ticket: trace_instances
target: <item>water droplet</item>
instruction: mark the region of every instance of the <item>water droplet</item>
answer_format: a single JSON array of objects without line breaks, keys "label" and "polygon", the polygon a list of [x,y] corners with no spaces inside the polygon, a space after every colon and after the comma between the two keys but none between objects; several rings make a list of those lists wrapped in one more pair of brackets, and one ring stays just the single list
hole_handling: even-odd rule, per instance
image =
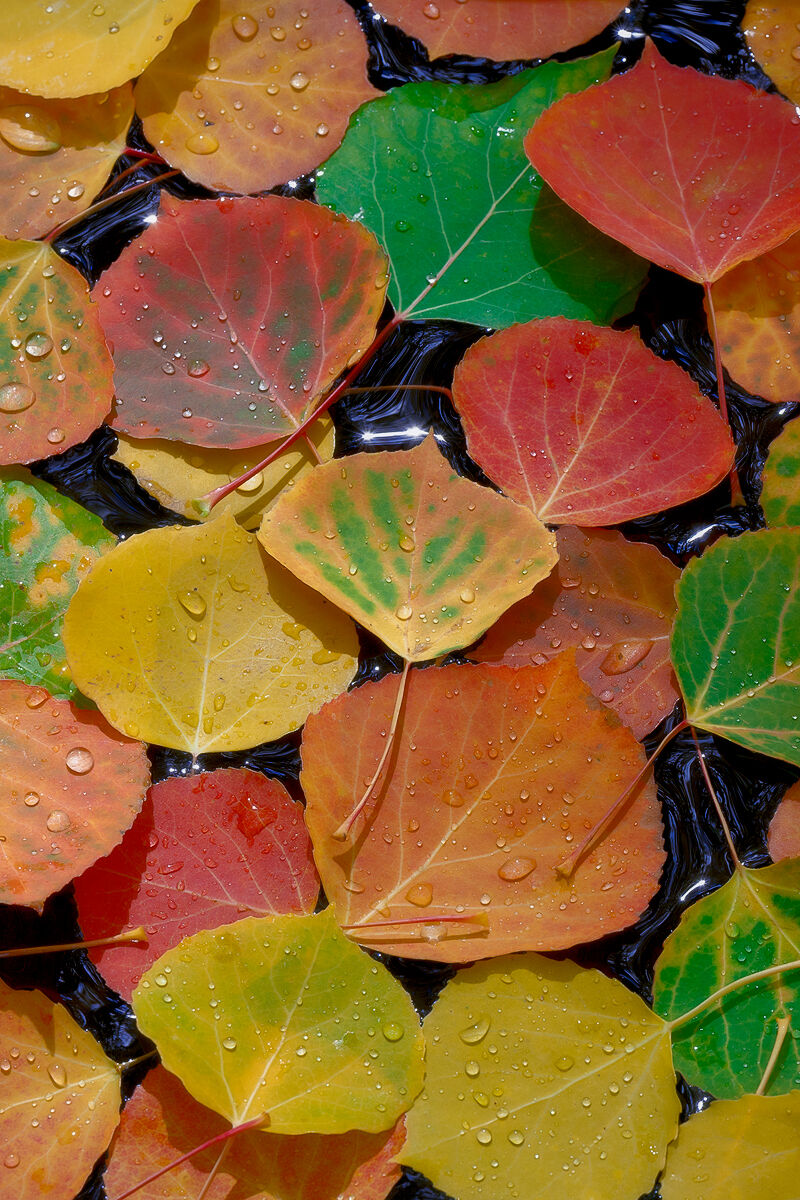
[{"label": "water droplet", "polygon": [[437,4],[431,2],[424,4],[423,11],[423,15],[432,20],[438,19],[440,15],[440,10]]},{"label": "water droplet", "polygon": [[644,660],[652,648],[654,643],[649,640],[633,640],[620,642],[611,646],[600,665],[601,671],[607,675],[617,675],[627,672]]},{"label": "water droplet", "polygon": [[258,21],[252,16],[246,13],[241,13],[236,15],[232,19],[232,26],[234,34],[242,41],[251,41],[258,34],[259,25]]},{"label": "water droplet", "polygon": [[474,602],[476,597],[476,594],[473,588],[469,587],[464,587],[460,592],[460,598],[463,603],[470,604]]},{"label": "water droplet", "polygon": [[32,105],[13,105],[0,108],[0,137],[10,148],[27,153],[42,154],[52,153],[60,149],[62,136],[59,124],[51,115]]},{"label": "water droplet", "polygon": [[35,360],[43,359],[53,350],[53,341],[47,334],[37,331],[28,335],[25,341],[25,352],[28,357]]},{"label": "water droplet", "polygon": [[474,1078],[480,1074],[480,1064],[475,1060],[468,1060],[465,1065],[465,1071],[468,1076]]},{"label": "water droplet", "polygon": [[34,391],[26,385],[18,382],[12,382],[0,386],[0,411],[7,413],[14,413],[24,411],[33,405],[36,399]]},{"label": "water droplet", "polygon": [[536,860],[524,856],[507,859],[498,870],[498,876],[502,879],[508,881],[517,881],[525,878],[536,868]]},{"label": "water droplet", "polygon": [[475,1136],[478,1142],[482,1145],[489,1145],[492,1141],[492,1133],[487,1129],[484,1128],[477,1131]]},{"label": "water droplet", "polygon": [[74,182],[67,190],[67,198],[73,201],[76,201],[82,198],[85,193],[85,186],[79,182]]},{"label": "water droplet", "polygon": [[406,534],[400,535],[399,542],[398,542],[400,549],[407,553],[413,552],[416,544],[414,538]]},{"label": "water droplet", "polygon": [[491,1021],[489,1017],[484,1015],[480,1017],[477,1021],[459,1032],[459,1037],[465,1044],[472,1045],[479,1044],[486,1036],[491,1026]]},{"label": "water droplet", "polygon": [[451,789],[443,793],[442,799],[444,803],[451,807],[456,808],[463,806],[464,802],[464,799],[460,792]]},{"label": "water droplet", "polygon": [[273,40],[280,42],[286,39],[286,32],[281,26],[275,26],[270,28],[270,34]]},{"label": "water droplet", "polygon": [[71,820],[68,814],[62,810],[53,810],[48,817],[46,821],[46,828],[52,833],[57,833],[66,832],[71,827]]},{"label": "water droplet", "polygon": [[204,616],[206,609],[206,603],[202,596],[195,590],[189,590],[179,594],[178,597],[179,602],[186,612],[193,616],[200,617]]},{"label": "water droplet", "polygon": [[12,1069],[10,1061],[5,1058],[0,1061],[0,1071],[4,1074],[8,1074]]},{"label": "water droplet", "polygon": [[44,688],[38,687],[34,687],[26,697],[26,705],[30,708],[35,709],[40,707],[45,703],[48,698],[48,693]]},{"label": "water droplet", "polygon": [[237,1046],[237,1042],[235,1038],[231,1037],[227,1037],[222,1041],[222,1045],[227,1051],[232,1051],[236,1050]]},{"label": "water droplet", "polygon": [[426,907],[431,903],[433,895],[432,888],[427,884],[423,883],[414,885],[406,892],[405,897],[408,902],[418,907]]},{"label": "water droplet", "polygon": [[86,747],[76,747],[68,752],[66,756],[66,765],[69,771],[78,775],[84,775],[91,771],[94,765],[94,758],[92,753]]},{"label": "water droplet", "polygon": [[24,797],[24,804],[28,807],[34,807],[38,805],[40,801],[40,794],[34,791],[29,791]]},{"label": "water droplet", "polygon": [[305,90],[310,81],[309,77],[305,72],[299,71],[293,74],[290,79],[290,85],[293,90],[299,92]]},{"label": "water droplet", "polygon": [[219,147],[218,140],[210,133],[203,131],[197,131],[189,136],[185,142],[185,148],[191,153],[199,155],[209,155],[217,151]]},{"label": "water droplet", "polygon": [[208,374],[210,369],[209,365],[205,360],[199,359],[192,359],[187,362],[187,374],[192,378],[201,378]]},{"label": "water droplet", "polygon": [[518,1129],[514,1129],[507,1134],[508,1140],[512,1145],[518,1146],[524,1144],[524,1133]]},{"label": "water droplet", "polygon": [[556,1060],[555,1065],[558,1070],[564,1072],[571,1070],[574,1065],[574,1059],[567,1055],[565,1055]]},{"label": "water droplet", "polygon": [[166,975],[162,974],[158,974],[154,979],[155,984],[159,987],[167,987],[168,981]]},{"label": "water droplet", "polygon": [[262,472],[258,472],[249,479],[244,481],[237,487],[236,491],[243,494],[251,494],[258,491],[262,486],[264,482],[264,477]]},{"label": "water droplet", "polygon": [[5,1167],[11,1169],[15,1168],[19,1165],[20,1161],[19,1155],[13,1152],[9,1152],[5,1157],[3,1161]]},{"label": "water droplet", "polygon": [[49,443],[55,445],[62,443],[65,439],[65,433],[60,427],[53,427],[48,432],[46,436]]},{"label": "water droplet", "polygon": [[404,1035],[404,1031],[402,1026],[396,1023],[390,1023],[383,1026],[382,1033],[385,1039],[390,1042],[397,1042],[402,1039]]},{"label": "water droplet", "polygon": [[61,1063],[55,1062],[49,1065],[47,1069],[47,1073],[55,1086],[61,1088],[65,1086],[67,1081],[65,1068]]},{"label": "water droplet", "polygon": [[395,611],[395,615],[398,620],[405,621],[409,620],[413,615],[413,609],[407,604],[401,604]]},{"label": "water droplet", "polygon": [[328,135],[329,131],[329,126],[323,122],[319,124],[316,128],[315,132],[316,136],[320,137],[324,137]]}]

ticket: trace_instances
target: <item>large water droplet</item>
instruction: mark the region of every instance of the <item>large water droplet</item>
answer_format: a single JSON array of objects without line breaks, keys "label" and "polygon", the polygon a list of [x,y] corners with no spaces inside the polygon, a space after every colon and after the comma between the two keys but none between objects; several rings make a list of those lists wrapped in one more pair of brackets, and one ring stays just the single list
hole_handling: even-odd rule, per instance
[{"label": "large water droplet", "polygon": [[190,135],[185,142],[185,148],[191,153],[198,155],[209,155],[217,151],[219,147],[218,141],[214,135],[205,131],[199,131]]},{"label": "large water droplet", "polygon": [[498,876],[505,881],[517,881],[525,878],[536,868],[536,860],[522,856],[508,859],[502,864],[498,870]]},{"label": "large water droplet", "polygon": [[17,382],[11,382],[0,386],[0,411],[7,413],[15,413],[23,411],[32,406],[36,399],[35,392],[27,385]]},{"label": "large water droplet", "polygon": [[459,1037],[465,1044],[472,1045],[480,1043],[486,1037],[491,1025],[490,1017],[483,1015],[477,1021],[459,1032]]},{"label": "large water droplet", "polygon": [[395,611],[395,615],[398,620],[405,621],[409,620],[413,615],[413,609],[407,604],[401,604]]},{"label": "large water droplet", "polygon": [[600,665],[600,669],[607,675],[617,675],[627,672],[644,660],[652,648],[654,643],[649,640],[636,640],[619,642],[611,646]]},{"label": "large water droplet", "polygon": [[192,359],[187,362],[187,373],[190,378],[201,378],[208,374],[210,367],[207,361],[200,359]]},{"label": "large water droplet", "polygon": [[432,889],[429,884],[421,883],[412,886],[406,893],[405,897],[408,902],[418,907],[426,907],[431,903],[433,895]]},{"label": "large water droplet", "polygon": [[290,79],[290,85],[292,89],[298,92],[305,90],[311,80],[305,72],[300,71],[294,73]]},{"label": "large water droplet", "polygon": [[55,1086],[61,1088],[66,1085],[66,1072],[64,1066],[58,1062],[54,1062],[49,1065],[47,1069],[47,1073]]},{"label": "large water droplet", "polygon": [[86,747],[76,747],[69,751],[66,756],[66,765],[69,771],[78,775],[84,775],[91,771],[94,765],[94,756]]},{"label": "large water droplet", "polygon": [[238,1044],[235,1038],[231,1037],[227,1037],[222,1041],[222,1045],[227,1051],[232,1051],[236,1050]]},{"label": "large water droplet", "polygon": [[40,331],[36,331],[28,335],[25,341],[25,352],[28,357],[35,360],[43,359],[53,350],[53,341],[48,335]]},{"label": "large water droplet", "polygon": [[47,830],[53,833],[58,833],[65,832],[71,827],[71,820],[68,814],[62,810],[53,810],[48,817],[46,821]]},{"label": "large water droplet", "polygon": [[402,1026],[396,1023],[390,1023],[383,1026],[382,1033],[386,1040],[393,1043],[402,1039],[404,1035],[404,1031]]},{"label": "large water droplet", "polygon": [[28,807],[34,807],[38,805],[40,801],[40,794],[34,791],[29,791],[24,797],[24,804]]},{"label": "large water droplet", "polygon": [[188,590],[178,595],[178,600],[186,612],[193,616],[200,617],[204,616],[206,609],[206,603],[203,597],[195,590]]},{"label": "large water droplet", "polygon": [[249,14],[245,13],[236,14],[232,19],[232,26],[234,34],[242,41],[250,41],[258,34],[259,24],[257,20]]},{"label": "large water droplet", "polygon": [[57,120],[41,109],[31,105],[13,105],[0,108],[0,136],[10,148],[23,152],[34,154],[48,154],[60,149],[62,134]]}]

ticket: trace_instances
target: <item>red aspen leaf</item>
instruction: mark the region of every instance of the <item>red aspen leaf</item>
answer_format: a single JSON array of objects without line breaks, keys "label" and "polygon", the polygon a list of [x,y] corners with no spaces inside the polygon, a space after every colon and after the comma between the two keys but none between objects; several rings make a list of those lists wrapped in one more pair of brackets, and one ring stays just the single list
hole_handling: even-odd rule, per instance
[{"label": "red aspen leaf", "polygon": [[0,184],[4,198],[3,228],[10,237],[35,237],[43,235],[58,221],[85,210],[108,177],[115,161],[125,148],[127,132],[133,117],[133,97],[130,85],[126,84],[112,92],[83,97],[79,100],[55,100],[35,99],[9,88],[0,87]]},{"label": "red aspen leaf", "polygon": [[38,906],[116,844],[140,810],[149,781],[149,766],[144,746],[116,733],[96,711],[78,709],[69,701],[53,699],[44,688],[4,679],[0,683],[0,792],[3,802],[3,840],[0,846],[0,899],[6,903]]},{"label": "red aspen leaf", "polygon": [[558,102],[542,115],[524,141],[533,165],[562,199],[596,226],[650,260],[700,283],[711,283],[739,263],[776,247],[800,227],[800,127],[794,107],[778,96],[757,91],[749,84],[670,65],[649,42],[640,63],[630,71]]},{"label": "red aspen leaf", "polygon": [[83,277],[44,242],[0,239],[0,464],[24,463],[58,453],[85,439],[102,421],[112,404],[112,364],[97,310]]},{"label": "red aspen leaf", "polygon": [[3,1078],[0,1093],[0,1119],[3,1131],[3,1146],[0,1155],[4,1194],[17,1200],[38,1200],[42,1197],[65,1200],[79,1190],[109,1142],[119,1121],[120,1077],[116,1065],[107,1058],[94,1038],[79,1026],[62,1005],[54,1003],[38,991],[15,991],[0,981],[0,1069]]},{"label": "red aspen leaf", "polygon": [[161,954],[192,933],[233,922],[246,915],[313,911],[320,888],[300,803],[293,801],[281,783],[247,769],[224,770],[164,780],[151,788],[139,817],[118,846],[74,882],[82,932],[86,940],[112,937],[132,926],[144,925],[148,936],[148,945],[126,945],[90,951],[108,983],[128,1000],[139,978]]},{"label": "red aspen leaf", "polygon": [[273,0],[264,13],[247,11],[240,0],[201,0],[190,20],[178,29],[168,49],[158,57],[137,83],[136,104],[148,139],[165,158],[189,177],[213,189],[246,193],[266,189],[314,169],[338,147],[353,110],[379,94],[366,80],[367,45],[352,8],[342,0],[317,0],[303,8],[290,0]]},{"label": "red aspen leaf", "polygon": [[612,711],[596,701],[579,677],[569,652],[539,667],[458,666],[411,672],[398,735],[367,812],[367,825],[353,846],[345,846],[334,834],[379,760],[397,686],[392,676],[339,697],[306,723],[302,747],[306,817],[324,889],[350,936],[370,946],[409,957],[461,962],[523,950],[564,948],[625,927],[635,921],[655,892],[665,855],[655,787],[649,780],[640,787],[625,812],[566,879],[555,868],[613,804],[646,761],[642,749]]},{"label": "red aspen leaf", "polygon": [[448,54],[471,55],[501,60],[543,58],[585,42],[601,32],[621,11],[620,0],[530,0],[523,4],[516,0],[439,0],[435,3],[427,3],[423,0],[375,0],[373,7],[384,17],[424,43],[431,58]]},{"label": "red aspen leaf", "polygon": [[578,673],[597,698],[612,706],[623,722],[640,740],[670,712],[680,696],[670,660],[670,637],[675,609],[674,586],[681,572],[652,545],[628,542],[619,532],[610,530],[586,531],[566,526],[556,532],[559,560],[555,572],[530,595],[507,611],[469,655],[476,662],[501,663],[517,668],[546,661],[568,648],[575,648]]},{"label": "red aspen leaf", "polygon": [[103,323],[113,346],[117,410],[110,424],[138,438],[158,437],[225,448],[259,445],[291,433],[346,366],[358,359],[373,339],[388,279],[386,259],[372,236],[361,226],[309,202],[276,196],[183,202],[162,196],[158,218],[103,276],[96,292]]},{"label": "red aspen leaf", "polygon": [[798,358],[800,335],[800,234],[796,234],[768,253],[737,266],[714,284],[711,290],[722,358],[731,376],[747,390],[775,403],[795,401],[798,390]]},{"label": "red aspen leaf", "polygon": [[795,103],[800,103],[800,32],[798,28],[798,12],[795,0],[748,0],[742,24],[746,41],[756,59],[782,92]]},{"label": "red aspen leaf", "polygon": [[[400,1152],[405,1137],[402,1119],[392,1131],[374,1134],[357,1131],[336,1135],[281,1135],[250,1131],[235,1136],[216,1171],[221,1145],[209,1148],[138,1192],[140,1200],[187,1200],[202,1195],[203,1200],[318,1200],[383,1200],[401,1174],[391,1159]],[[227,1121],[193,1099],[175,1075],[158,1065],[137,1089],[123,1112],[105,1176],[106,1194],[111,1198],[229,1127]]]},{"label": "red aspen leaf", "polygon": [[725,477],[733,461],[734,447],[728,428],[689,376],[675,364],[657,359],[632,331],[619,332],[557,317],[511,327],[480,340],[468,349],[454,376],[453,394],[466,431],[469,451],[482,468],[510,497],[532,508],[542,521],[600,527],[647,515],[703,494]]},{"label": "red aspen leaf", "polygon": [[549,572],[556,558],[554,537],[530,512],[495,493],[458,476],[439,452],[432,435],[410,451],[357,454],[319,466],[279,499],[263,519],[258,537],[270,554],[381,638],[388,646],[410,662],[430,658],[465,646],[477,638],[507,606],[527,593]]},{"label": "red aspen leaf", "polygon": [[768,849],[773,862],[789,858],[800,858],[800,782],[793,785],[787,790],[770,823],[768,834]]}]

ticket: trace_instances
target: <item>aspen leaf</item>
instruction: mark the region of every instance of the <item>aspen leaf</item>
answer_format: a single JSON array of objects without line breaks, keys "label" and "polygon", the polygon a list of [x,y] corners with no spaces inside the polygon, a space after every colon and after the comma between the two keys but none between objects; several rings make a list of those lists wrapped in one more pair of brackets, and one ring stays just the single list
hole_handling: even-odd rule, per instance
[{"label": "aspen leaf", "polygon": [[120,1077],[116,1065],[107,1058],[94,1038],[77,1024],[64,1007],[50,1000],[39,991],[15,991],[0,982],[0,1068],[3,1077],[0,1092],[0,1118],[3,1130],[3,1148],[0,1152],[5,1194],[19,1200],[71,1197],[79,1190],[109,1142],[120,1118]]},{"label": "aspen leaf", "polygon": [[[315,1200],[384,1200],[401,1173],[391,1158],[400,1151],[405,1136],[402,1122],[393,1131],[373,1134],[357,1131],[336,1135],[263,1135],[259,1130],[237,1134],[220,1163],[218,1146],[191,1158],[140,1191],[141,1200],[181,1200],[201,1196],[207,1200]],[[106,1193],[110,1198],[209,1139],[225,1131],[226,1120],[194,1101],[177,1078],[159,1065],[136,1090],[123,1112],[105,1176]]]},{"label": "aspen leaf", "polygon": [[198,754],[249,747],[278,737],[300,726],[311,711],[346,687],[354,675],[358,645],[352,622],[265,557],[254,539],[230,515],[194,528],[168,527],[132,536],[100,560],[81,583],[66,613],[63,635],[70,669],[79,688],[96,702],[111,724],[134,737]]},{"label": "aspen leaf", "polygon": [[264,516],[258,537],[269,553],[379,636],[392,650],[413,662],[466,646],[480,635],[506,607],[530,591],[549,572],[557,557],[554,536],[527,510],[489,490],[459,477],[440,454],[432,434],[411,451],[358,454],[324,464],[305,477]]},{"label": "aspen leaf", "polygon": [[112,427],[139,438],[161,438],[227,448],[260,445],[292,432],[345,367],[360,357],[372,340],[384,301],[387,261],[374,240],[363,228],[308,202],[279,196],[183,202],[162,196],[158,218],[103,276],[96,292],[103,324],[114,345],[114,374],[117,402]]},{"label": "aspen leaf", "polygon": [[247,769],[227,769],[164,780],[151,787],[140,815],[117,847],[77,879],[74,888],[84,939],[92,940],[116,936],[128,927],[145,926],[148,945],[117,945],[90,952],[109,985],[128,999],[137,981],[159,956],[187,935],[236,921],[244,915],[313,911],[320,888],[300,803],[293,801],[281,783]]},{"label": "aspen leaf", "polygon": [[687,566],[676,588],[677,611],[672,640],[672,661],[686,704],[688,722],[751,749],[800,765],[800,733],[797,716],[800,699],[800,592],[797,581],[800,561],[800,529],[778,529],[746,533],[737,539],[724,538]]},{"label": "aspen leaf", "polygon": [[788,858],[800,858],[800,783],[795,783],[786,792],[773,817],[768,830],[768,850],[774,862]]},{"label": "aspen leaf", "polygon": [[84,279],[45,242],[11,241],[0,237],[0,462],[5,464],[33,461],[62,451],[85,439],[102,421],[112,404],[112,362],[95,307]]},{"label": "aspen leaf", "polygon": [[800,1126],[800,1093],[793,1092],[783,1097],[747,1095],[733,1101],[717,1101],[682,1125],[677,1139],[668,1150],[666,1167],[660,1183],[662,1200],[749,1200],[758,1192],[774,1200],[793,1200],[797,1195],[797,1131]]},{"label": "aspen leaf", "polygon": [[679,1110],[667,1025],[621,983],[567,961],[554,961],[533,954],[500,959],[463,970],[445,988],[424,1024],[427,1048],[425,1090],[407,1118],[407,1141],[401,1161],[426,1174],[435,1186],[462,1200],[494,1200],[501,1195],[517,1200],[562,1196],[635,1197],[651,1188],[664,1159],[667,1143],[676,1134]]},{"label": "aspen leaf", "polygon": [[473,343],[455,371],[453,397],[464,424],[470,453],[483,469],[512,498],[531,507],[544,522],[598,526],[641,517],[698,496],[723,479],[733,462],[734,446],[724,421],[688,375],[675,364],[656,358],[633,331],[619,332],[557,317],[513,327]]},{"label": "aspen leaf", "polygon": [[[653,1007],[666,1019],[678,1018],[720,988],[740,978],[799,957],[800,935],[800,860],[793,859],[762,869],[739,868],[726,884],[686,909],[677,928],[667,939],[656,966]],[[676,1066],[689,1080],[721,1098],[734,1098],[757,1089],[775,1044],[778,1017],[790,1016],[795,1029],[800,1015],[798,995],[800,973],[796,970],[750,983],[720,998],[713,1006],[676,1029],[672,1038]],[[769,1079],[769,1093],[781,1093],[800,1087],[800,1047],[795,1036],[787,1037]]]},{"label": "aspen leaf", "polygon": [[0,637],[0,674],[43,686],[57,698],[70,698],[76,691],[68,670],[61,635],[63,615],[75,588],[97,558],[116,543],[98,518],[48,484],[21,470],[0,469],[0,625],[5,632]]},{"label": "aspen leaf", "polygon": [[379,761],[396,693],[396,676],[365,685],[325,706],[305,727],[302,750],[306,816],[326,894],[350,936],[371,947],[406,956],[460,962],[521,950],[565,948],[632,924],[656,891],[664,854],[662,827],[653,783],[642,785],[621,817],[564,879],[555,869],[606,812],[645,763],[645,753],[614,715],[593,698],[578,676],[570,653],[539,667],[458,666],[411,672],[395,747],[376,788],[365,831],[346,849],[336,837],[337,829]]},{"label": "aspen leaf", "polygon": [[133,115],[132,88],[127,84],[109,93],[82,97],[78,100],[43,100],[0,86],[0,184],[4,197],[4,232],[11,237],[35,237],[43,235],[60,220],[85,210],[107,179],[115,161],[125,148],[127,134]]},{"label": "aspen leaf", "polygon": [[669,654],[669,641],[675,608],[674,589],[680,571],[652,545],[628,542],[619,532],[611,530],[586,531],[563,525],[556,533],[559,561],[556,570],[528,596],[508,610],[469,654],[472,661],[504,664],[515,667],[541,663],[574,646],[579,674],[596,697],[610,706],[640,740],[671,711],[679,696]]},{"label": "aspen leaf", "polygon": [[641,61],[631,70],[578,95],[565,98],[540,117],[525,140],[525,148],[535,168],[563,200],[593,224],[644,257],[697,282],[710,284],[739,263],[773,249],[797,230],[800,195],[800,131],[794,107],[776,95],[761,93],[748,83],[669,64],[648,41]]},{"label": "aspen leaf", "polygon": [[162,53],[137,83],[136,101],[147,138],[166,159],[189,177],[213,189],[246,193],[270,188],[318,166],[338,146],[353,110],[377,94],[366,78],[367,46],[352,8],[342,0],[318,0],[304,8],[289,0],[275,0],[265,9],[254,5],[251,13],[237,0],[201,0],[190,21],[178,30],[167,52]]},{"label": "aspen leaf", "polygon": [[763,484],[760,502],[769,526],[800,526],[800,421],[795,420],[788,423],[771,445],[763,473]]},{"label": "aspen leaf", "polygon": [[747,0],[742,26],[747,44],[755,57],[780,90],[795,104],[800,103],[800,61],[797,55],[800,39],[797,26],[798,20],[797,10],[793,0]]},{"label": "aspen leaf", "polygon": [[612,57],[607,53],[568,63],[549,63],[494,84],[470,87],[427,82],[398,87],[356,112],[341,147],[317,174],[318,200],[364,222],[385,248],[391,263],[389,298],[397,311],[416,318],[454,319],[498,328],[531,318],[557,314],[609,323],[630,309],[645,275],[645,263],[600,235],[563,205],[531,169],[521,144],[525,132],[549,104],[608,75]]},{"label": "aspen leaf", "polygon": [[119,735],[94,711],[80,710],[67,701],[52,699],[44,689],[8,679],[0,682],[0,792],[3,804],[3,839],[0,849],[0,898],[3,902],[37,906],[116,845],[140,809],[149,781],[149,766],[144,747]]},{"label": "aspen leaf", "polygon": [[376,0],[374,7],[384,17],[424,43],[431,58],[448,54],[471,55],[502,60],[544,58],[589,40],[601,32],[620,12],[620,0],[531,0],[523,5],[516,0],[442,0],[434,5],[427,5],[418,0]]},{"label": "aspen leaf", "polygon": [[[164,506],[197,521],[198,513],[192,502],[199,496],[204,495],[240,476],[270,453],[273,444],[252,447],[247,451],[194,446],[160,439],[138,439],[119,434],[117,449],[113,457],[132,471],[141,486]],[[247,529],[257,528],[262,516],[286,487],[290,486],[318,462],[307,442],[300,439],[266,468],[217,504],[213,511],[199,519],[208,520],[227,512],[234,516]],[[334,430],[331,420],[322,416],[310,426],[307,435],[323,462],[332,457],[334,446]]]},{"label": "aspen leaf", "polygon": [[165,48],[177,27],[193,9],[198,0],[107,0],[101,5],[91,0],[64,0],[56,4],[43,0],[4,0],[4,39],[0,54],[0,84],[45,97],[79,97],[106,91],[136,77],[151,60]]},{"label": "aspen leaf", "polygon": [[138,1024],[156,1043],[165,1066],[179,1077],[194,1098],[236,1125],[262,1115],[271,1133],[343,1133],[354,1128],[374,1132],[390,1128],[417,1096],[423,1077],[423,1039],[411,1002],[386,969],[350,943],[339,930],[330,909],[317,915],[249,918],[219,930],[195,934],[161,957],[140,982],[132,998]]}]

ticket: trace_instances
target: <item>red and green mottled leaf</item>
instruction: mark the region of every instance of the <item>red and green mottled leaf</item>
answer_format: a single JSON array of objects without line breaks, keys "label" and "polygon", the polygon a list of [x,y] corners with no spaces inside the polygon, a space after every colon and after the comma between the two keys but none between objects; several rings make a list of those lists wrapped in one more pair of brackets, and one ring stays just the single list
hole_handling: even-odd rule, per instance
[{"label": "red and green mottled leaf", "polygon": [[127,928],[144,925],[149,944],[115,946],[90,952],[109,984],[128,999],[140,976],[160,955],[187,935],[235,921],[246,915],[313,911],[320,886],[300,803],[292,800],[281,783],[247,769],[226,769],[164,780],[151,788],[140,815],[117,847],[77,879],[74,886],[82,932],[87,940],[113,937]]},{"label": "red and green mottled leaf", "polygon": [[763,483],[760,502],[769,526],[800,526],[800,421],[794,420],[787,424],[771,446],[763,472]]},{"label": "red and green mottled leaf", "polygon": [[727,427],[688,375],[675,364],[656,359],[633,331],[619,332],[557,317],[516,326],[485,338],[471,346],[456,371],[452,392],[466,431],[470,453],[488,475],[514,499],[531,507],[544,522],[604,526],[646,515],[701,495],[724,477],[732,464],[734,449]]},{"label": "red and green mottled leaf", "polygon": [[303,479],[264,516],[258,537],[270,554],[377,635],[394,651],[413,662],[466,646],[477,638],[509,605],[530,591],[550,570],[556,559],[555,539],[538,519],[519,505],[458,476],[440,454],[432,435],[411,451],[358,454],[321,465]]},{"label": "red and green mottled leaf", "polygon": [[387,260],[366,230],[309,202],[276,196],[205,201],[179,201],[163,196],[157,221],[104,273],[96,291],[104,326],[114,345],[114,372],[117,400],[112,426],[138,438],[160,437],[218,447],[245,447],[267,442],[292,432],[345,367],[358,358],[371,342],[384,301]]},{"label": "red and green mottled leaf", "polygon": [[524,145],[536,169],[564,201],[596,226],[651,261],[701,283],[711,283],[739,263],[778,246],[800,227],[800,129],[794,107],[776,95],[759,92],[750,84],[671,65],[648,42],[641,62],[635,68],[583,93],[563,99],[537,120]]}]

